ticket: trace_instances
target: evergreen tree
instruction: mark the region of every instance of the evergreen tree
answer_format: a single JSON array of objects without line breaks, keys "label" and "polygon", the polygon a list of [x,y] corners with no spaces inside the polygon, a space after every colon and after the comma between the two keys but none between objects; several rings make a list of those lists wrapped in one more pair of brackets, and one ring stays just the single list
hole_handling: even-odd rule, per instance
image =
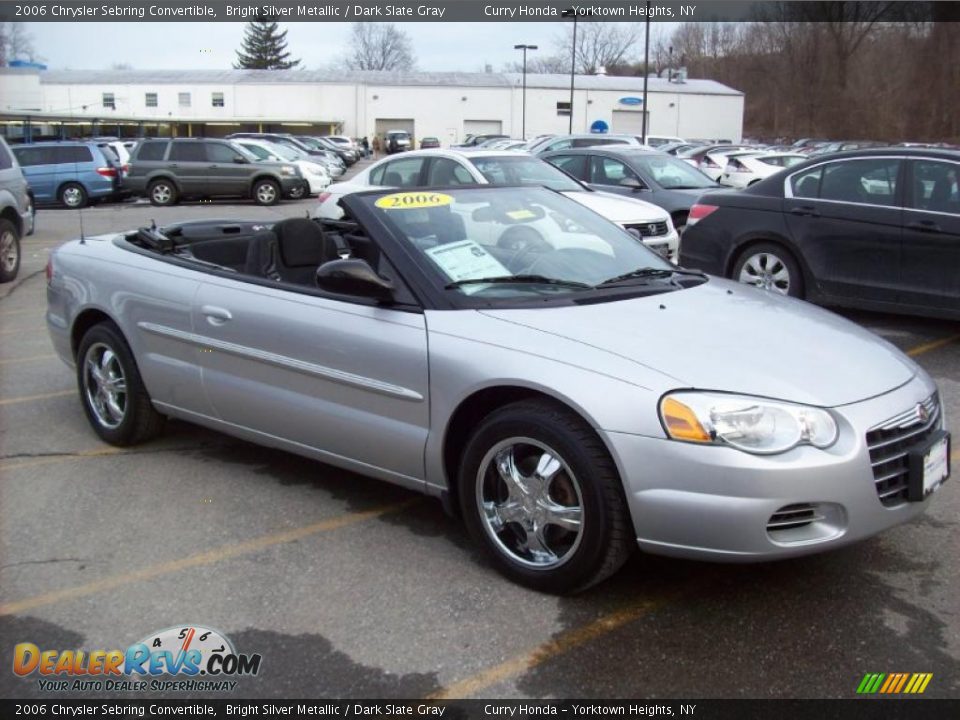
[{"label": "evergreen tree", "polygon": [[295,68],[300,64],[300,60],[290,60],[290,53],[286,50],[287,43],[286,39],[287,31],[280,32],[278,23],[272,22],[254,21],[247,24],[241,48],[237,52],[237,61],[233,67],[237,69],[286,69]]}]

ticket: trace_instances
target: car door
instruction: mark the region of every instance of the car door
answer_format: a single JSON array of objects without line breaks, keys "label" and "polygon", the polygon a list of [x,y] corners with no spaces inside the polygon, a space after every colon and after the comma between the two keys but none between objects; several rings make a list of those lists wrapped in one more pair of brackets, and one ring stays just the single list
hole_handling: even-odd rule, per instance
[{"label": "car door", "polygon": [[33,191],[35,199],[38,203],[49,203],[56,200],[56,179],[55,146],[21,146],[14,148],[14,152],[20,165],[24,175]]},{"label": "car door", "polygon": [[220,142],[204,142],[204,146],[208,162],[207,195],[246,195],[249,189],[251,172],[251,163],[242,155],[228,144]]},{"label": "car door", "polygon": [[210,163],[207,157],[204,143],[192,140],[174,140],[171,144],[166,165],[174,174],[180,186],[181,194],[186,195],[203,196],[208,194],[209,184]]},{"label": "car door", "polygon": [[254,284],[243,279],[210,276],[200,289],[194,303],[194,327],[203,344],[197,355],[202,368],[204,387],[217,416],[234,427],[250,431],[261,442],[276,438],[317,452],[335,464],[346,460],[354,467],[420,488],[423,480],[423,455],[429,422],[427,341],[424,315],[370,303],[344,301],[302,292],[289,286]]},{"label": "car door", "polygon": [[901,272],[901,303],[943,310],[955,314],[960,312],[960,163],[933,159],[916,159],[908,162],[907,184],[908,200],[904,213]]},{"label": "car door", "polygon": [[544,159],[560,169],[566,172],[584,183],[589,183],[589,156],[584,154],[563,154],[552,156]]},{"label": "car door", "polygon": [[899,273],[902,215],[899,177],[903,161],[894,157],[871,157],[831,161],[796,173],[786,178],[784,212],[790,233],[811,273],[824,294],[848,300],[887,303],[895,303],[900,280]]}]

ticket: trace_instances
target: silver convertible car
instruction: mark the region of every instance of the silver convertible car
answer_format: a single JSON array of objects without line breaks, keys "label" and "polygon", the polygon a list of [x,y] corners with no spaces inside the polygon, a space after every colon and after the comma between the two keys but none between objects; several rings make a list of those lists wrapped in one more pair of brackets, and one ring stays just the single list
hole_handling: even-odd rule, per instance
[{"label": "silver convertible car", "polygon": [[338,220],[291,219],[273,223],[205,221],[70,241],[53,253],[48,271],[48,326],[57,352],[76,370],[82,406],[99,437],[118,446],[142,442],[160,432],[165,416],[183,419],[267,446],[280,448],[439,497],[464,523],[497,568],[514,580],[550,593],[580,590],[613,574],[637,546],[647,552],[721,561],[771,560],[822,551],[862,539],[921,514],[949,473],[949,442],[937,389],[928,374],[890,344],[830,313],[799,301],[677,267],[648,250],[637,238],[565,196],[543,187],[479,187],[364,192],[343,197],[344,217]]}]

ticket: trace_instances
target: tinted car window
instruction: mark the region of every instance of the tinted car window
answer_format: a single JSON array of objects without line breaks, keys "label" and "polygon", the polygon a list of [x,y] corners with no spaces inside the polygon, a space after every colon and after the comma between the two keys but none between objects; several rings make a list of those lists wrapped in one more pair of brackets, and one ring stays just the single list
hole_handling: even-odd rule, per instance
[{"label": "tinted car window", "polygon": [[960,164],[947,162],[928,160],[919,160],[914,162],[913,181],[913,189],[911,207],[922,210],[960,214]]},{"label": "tinted car window", "polygon": [[143,161],[158,161],[163,159],[168,142],[146,142],[141,145],[136,158]]},{"label": "tinted car window", "polygon": [[638,179],[636,173],[625,165],[624,163],[614,159],[605,157],[595,156],[591,158],[592,178],[592,182],[598,184],[617,185],[623,180],[627,178]]},{"label": "tinted car window", "polygon": [[13,162],[12,157],[9,153],[4,145],[0,144],[0,170],[4,170],[12,168]]},{"label": "tinted car window", "polygon": [[608,145],[624,145],[628,144],[627,141],[621,139],[603,138],[578,138],[573,141],[573,147],[586,147]]},{"label": "tinted car window", "polygon": [[664,189],[695,189],[716,187],[716,183],[686,162],[670,156],[650,153],[640,153],[631,158],[632,164],[636,167],[652,176],[653,180]]},{"label": "tinted car window", "polygon": [[447,158],[434,158],[431,164],[428,175],[427,186],[434,186],[461,185],[472,184],[475,182],[470,173],[457,162]]},{"label": "tinted car window", "polygon": [[56,148],[55,157],[57,163],[88,163],[92,161],[92,154],[90,148],[85,146],[66,146]]},{"label": "tinted car window", "polygon": [[405,158],[387,164],[384,171],[381,182],[374,184],[381,184],[389,186],[404,187],[416,187],[419,183],[420,174],[425,158]]},{"label": "tinted car window", "polygon": [[894,205],[896,200],[896,180],[900,164],[898,160],[882,159],[864,159],[833,163],[825,165],[820,191],[820,199],[848,202],[865,203],[881,205]]},{"label": "tinted car window", "polygon": [[20,147],[13,150],[21,166],[27,167],[41,165],[54,164],[55,160],[53,148],[49,147]]},{"label": "tinted car window", "polygon": [[230,147],[220,143],[205,143],[207,158],[210,162],[221,163],[232,163],[238,158],[243,159],[242,155]]},{"label": "tinted car window", "polygon": [[581,191],[582,187],[551,164],[525,155],[518,156],[484,157],[471,158],[471,162],[491,184],[524,185],[539,185],[559,191]]},{"label": "tinted car window", "polygon": [[573,147],[573,141],[570,139],[563,139],[565,140],[560,140],[549,143],[544,149],[544,151],[550,151],[566,149]]},{"label": "tinted car window", "polygon": [[179,142],[173,141],[170,153],[170,160],[174,161],[203,162],[207,161],[204,144],[193,142]]},{"label": "tinted car window", "polygon": [[99,145],[100,150],[103,154],[111,163],[116,164],[121,164],[120,158],[115,149],[107,145]]},{"label": "tinted car window", "polygon": [[819,166],[810,170],[804,171],[792,176],[790,179],[792,195],[795,197],[810,198],[817,198],[819,194],[820,183],[823,170],[823,166]]},{"label": "tinted car window", "polygon": [[587,170],[587,162],[588,156],[582,155],[568,155],[564,156],[558,156],[549,158],[549,162],[585,182],[589,182]]}]

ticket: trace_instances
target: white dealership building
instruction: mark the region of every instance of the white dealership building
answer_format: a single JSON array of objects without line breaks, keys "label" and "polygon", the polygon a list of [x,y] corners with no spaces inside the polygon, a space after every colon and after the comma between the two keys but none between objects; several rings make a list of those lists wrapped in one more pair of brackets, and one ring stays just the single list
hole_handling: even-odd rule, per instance
[{"label": "white dealership building", "polygon": [[[163,71],[133,70],[90,71],[1,68],[0,73],[0,120],[5,136],[15,140],[30,131],[34,136],[139,135],[220,136],[239,131],[290,132],[296,134],[339,134],[372,138],[392,129],[406,129],[416,138],[437,137],[444,146],[460,141],[469,133],[501,133],[520,138],[524,124],[523,75],[511,73],[328,71],[283,70]],[[742,133],[744,94],[714,81],[689,79],[682,82],[652,77],[648,79],[648,134],[740,141]],[[587,132],[597,127],[640,135],[643,115],[643,77],[579,76],[574,76],[573,132]],[[526,135],[567,132],[570,122],[570,75],[526,75]]]}]

